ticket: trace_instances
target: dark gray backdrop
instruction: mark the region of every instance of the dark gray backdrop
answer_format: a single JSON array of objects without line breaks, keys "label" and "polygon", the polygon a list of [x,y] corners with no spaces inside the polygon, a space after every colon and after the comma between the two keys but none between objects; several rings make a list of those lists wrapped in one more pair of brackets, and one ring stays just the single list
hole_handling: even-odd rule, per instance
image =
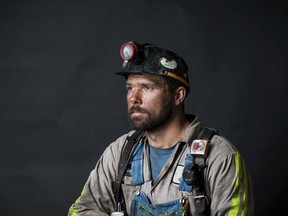
[{"label": "dark gray backdrop", "polygon": [[275,215],[275,211],[285,212],[288,174],[286,165],[288,160],[286,154],[287,118],[287,35],[288,8],[285,1],[274,0],[268,1],[247,1],[139,0],[130,1],[88,0],[51,1],[31,0],[2,0],[0,4],[0,156],[0,215],[55,216],[66,215],[68,208],[79,195],[88,176],[100,155],[110,142],[129,130],[126,115],[124,79],[113,74],[121,69],[121,60],[119,56],[119,48],[122,43],[131,40],[142,42],[149,42],[173,49],[185,59],[190,69],[191,93],[186,104],[188,113],[196,113],[205,124],[217,129],[240,149],[253,178],[257,215]]}]

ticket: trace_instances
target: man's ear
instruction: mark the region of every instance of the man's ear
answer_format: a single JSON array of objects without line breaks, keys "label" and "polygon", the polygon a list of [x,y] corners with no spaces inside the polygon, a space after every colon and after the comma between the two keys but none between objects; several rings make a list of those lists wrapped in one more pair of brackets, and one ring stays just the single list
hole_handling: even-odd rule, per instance
[{"label": "man's ear", "polygon": [[185,87],[181,86],[179,86],[176,91],[175,94],[175,104],[176,106],[182,104],[184,101],[186,97],[187,93],[187,91]]}]

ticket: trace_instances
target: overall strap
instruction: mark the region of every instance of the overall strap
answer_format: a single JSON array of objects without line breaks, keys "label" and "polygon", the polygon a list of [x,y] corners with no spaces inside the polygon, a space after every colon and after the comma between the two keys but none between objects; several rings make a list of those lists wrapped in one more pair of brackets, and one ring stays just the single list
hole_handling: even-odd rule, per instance
[{"label": "overall strap", "polygon": [[[208,150],[210,142],[210,141],[214,135],[218,133],[216,129],[204,127],[202,130],[198,137],[199,137],[199,140],[194,140],[191,147],[191,151],[194,158],[194,165],[195,175],[196,179],[195,180],[192,184],[195,194],[194,202],[196,209],[196,210],[199,215],[204,215],[202,214],[207,213],[208,209],[209,199],[208,199],[205,187],[204,174],[204,169],[206,166],[206,159],[208,155]],[[197,152],[197,148],[193,145],[199,146],[200,142],[205,145],[205,149],[201,152]],[[196,151],[192,151],[196,149]]]},{"label": "overall strap", "polygon": [[115,182],[113,184],[113,192],[117,207],[117,211],[121,211],[121,206],[123,210],[124,207],[125,209],[125,205],[121,188],[121,184],[128,166],[132,157],[134,151],[137,145],[134,145],[139,142],[142,137],[144,133],[143,131],[135,131],[132,135],[127,137],[125,143],[125,145],[121,154],[119,163],[118,168],[118,175]]},{"label": "overall strap", "polygon": [[190,153],[186,157],[185,161],[185,165],[182,176],[183,180],[182,181],[182,185],[186,186],[186,189],[192,190],[194,194],[194,204],[197,212],[199,216],[207,214],[208,209],[209,201],[206,195],[204,176],[204,169],[206,166],[206,159],[208,155],[208,150],[210,141],[217,132],[215,129],[203,128],[198,135],[191,144],[190,149]]},{"label": "overall strap", "polygon": [[199,136],[200,139],[209,140],[211,140],[214,135],[218,133],[218,131],[216,129],[212,128],[204,127],[206,128],[203,128]]}]

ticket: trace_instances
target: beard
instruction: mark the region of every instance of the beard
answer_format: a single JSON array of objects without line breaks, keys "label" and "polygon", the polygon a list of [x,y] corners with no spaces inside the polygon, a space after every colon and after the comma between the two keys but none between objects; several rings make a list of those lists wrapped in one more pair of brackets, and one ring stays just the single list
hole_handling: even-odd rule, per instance
[{"label": "beard", "polygon": [[[154,114],[153,114],[147,110],[139,107],[140,106],[132,106],[129,110],[128,117],[129,115],[129,120],[131,128],[135,130],[146,131],[150,131],[165,124],[167,122],[168,122],[172,114],[172,110],[170,100],[166,100],[163,105],[159,108],[158,115]],[[132,111],[137,111],[142,113],[146,115],[136,116],[132,116]]]}]

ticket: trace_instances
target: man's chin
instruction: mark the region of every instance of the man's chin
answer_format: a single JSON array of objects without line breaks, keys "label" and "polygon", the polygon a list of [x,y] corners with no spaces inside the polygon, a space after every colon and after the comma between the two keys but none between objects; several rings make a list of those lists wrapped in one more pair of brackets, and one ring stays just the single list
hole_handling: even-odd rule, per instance
[{"label": "man's chin", "polygon": [[137,124],[133,122],[130,123],[132,129],[135,130],[143,130],[143,126],[141,124]]},{"label": "man's chin", "polygon": [[134,119],[130,119],[130,124],[132,129],[136,130],[140,130],[145,131],[149,128],[143,121],[136,120]]}]

